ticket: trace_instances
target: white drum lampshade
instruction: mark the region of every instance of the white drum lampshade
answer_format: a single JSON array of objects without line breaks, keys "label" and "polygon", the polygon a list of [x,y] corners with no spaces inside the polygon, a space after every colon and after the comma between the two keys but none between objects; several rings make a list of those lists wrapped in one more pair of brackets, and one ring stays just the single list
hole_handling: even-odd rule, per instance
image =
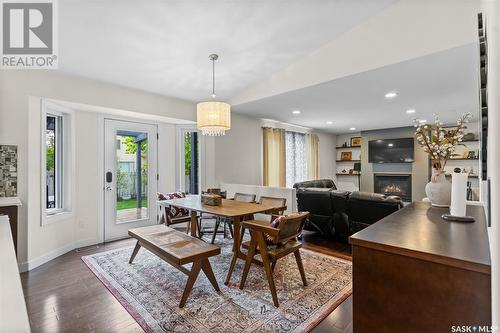
[{"label": "white drum lampshade", "polygon": [[220,136],[225,135],[225,131],[230,129],[231,122],[230,119],[230,104],[224,102],[210,101],[205,102],[197,103],[197,128],[202,131],[202,135],[215,136]]}]

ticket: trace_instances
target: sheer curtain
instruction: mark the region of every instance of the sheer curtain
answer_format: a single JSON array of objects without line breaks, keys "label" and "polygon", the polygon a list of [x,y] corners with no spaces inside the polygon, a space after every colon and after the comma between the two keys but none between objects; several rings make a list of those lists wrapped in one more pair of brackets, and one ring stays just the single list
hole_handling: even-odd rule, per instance
[{"label": "sheer curtain", "polygon": [[285,147],[285,132],[283,129],[271,128],[263,128],[263,182],[264,186],[284,187],[286,178],[285,177],[286,152]]},{"label": "sheer curtain", "polygon": [[288,187],[292,187],[295,183],[308,180],[314,180],[319,178],[319,139],[317,135],[313,134],[305,134],[296,132],[286,131],[282,129],[265,127],[263,129],[263,183],[265,186]]},{"label": "sheer curtain", "polygon": [[307,160],[306,153],[306,135],[301,133],[287,131],[285,134],[286,150],[286,187],[293,187],[294,183],[303,181],[307,180],[308,176]]}]

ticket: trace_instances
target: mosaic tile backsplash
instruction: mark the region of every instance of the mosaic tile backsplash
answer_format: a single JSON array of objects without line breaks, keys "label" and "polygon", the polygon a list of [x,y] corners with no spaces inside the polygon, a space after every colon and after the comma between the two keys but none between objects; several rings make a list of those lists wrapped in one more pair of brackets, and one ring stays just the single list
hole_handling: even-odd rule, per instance
[{"label": "mosaic tile backsplash", "polygon": [[0,197],[13,197],[17,196],[17,146],[9,145],[0,145]]}]

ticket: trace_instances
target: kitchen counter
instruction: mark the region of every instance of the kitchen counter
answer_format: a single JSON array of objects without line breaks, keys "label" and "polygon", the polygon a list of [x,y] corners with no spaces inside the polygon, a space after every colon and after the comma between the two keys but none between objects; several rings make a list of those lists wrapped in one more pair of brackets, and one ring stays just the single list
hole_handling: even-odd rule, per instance
[{"label": "kitchen counter", "polygon": [[0,207],[17,206],[21,206],[22,204],[22,203],[18,197],[0,197]]},{"label": "kitchen counter", "polygon": [[30,326],[23,292],[11,233],[9,224],[9,220],[7,216],[0,216],[0,332],[30,332]]}]

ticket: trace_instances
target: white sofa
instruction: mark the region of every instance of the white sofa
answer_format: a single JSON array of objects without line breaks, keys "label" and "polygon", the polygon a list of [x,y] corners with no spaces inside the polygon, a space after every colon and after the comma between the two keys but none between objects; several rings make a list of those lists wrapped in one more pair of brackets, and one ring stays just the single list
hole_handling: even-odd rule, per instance
[{"label": "white sofa", "polygon": [[270,187],[266,186],[250,185],[240,184],[224,183],[220,183],[220,187],[222,191],[227,191],[227,197],[230,198],[234,197],[234,194],[238,192],[240,193],[255,194],[257,203],[259,200],[260,196],[278,197],[287,199],[287,210],[284,212],[288,214],[297,211],[296,193],[296,189],[292,188]]}]

